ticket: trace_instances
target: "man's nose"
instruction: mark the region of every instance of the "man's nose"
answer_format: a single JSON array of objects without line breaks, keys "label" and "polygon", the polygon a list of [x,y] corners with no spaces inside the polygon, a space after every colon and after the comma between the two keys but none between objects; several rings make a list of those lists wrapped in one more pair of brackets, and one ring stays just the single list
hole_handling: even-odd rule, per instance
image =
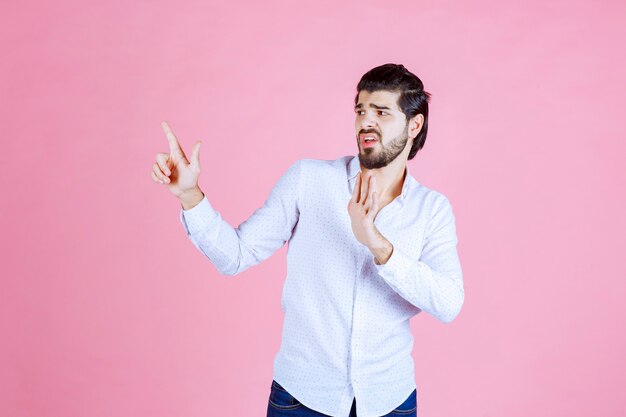
[{"label": "man's nose", "polygon": [[361,128],[366,129],[374,127],[375,123],[372,116],[370,115],[365,115],[362,119],[361,124]]}]

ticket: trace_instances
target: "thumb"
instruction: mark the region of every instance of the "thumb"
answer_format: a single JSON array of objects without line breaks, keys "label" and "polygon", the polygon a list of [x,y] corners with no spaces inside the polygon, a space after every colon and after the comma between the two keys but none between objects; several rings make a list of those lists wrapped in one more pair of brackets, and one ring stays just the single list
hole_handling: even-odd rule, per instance
[{"label": "thumb", "polygon": [[197,168],[199,171],[200,167],[200,162],[199,157],[200,147],[203,141],[199,141],[194,144],[192,151],[191,159],[190,164]]}]

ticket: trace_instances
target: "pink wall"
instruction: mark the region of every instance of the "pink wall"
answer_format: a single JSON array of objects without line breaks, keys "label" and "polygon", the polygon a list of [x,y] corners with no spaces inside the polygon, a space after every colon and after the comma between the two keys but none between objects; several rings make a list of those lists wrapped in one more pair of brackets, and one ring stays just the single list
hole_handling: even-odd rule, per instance
[{"label": "pink wall", "polygon": [[423,313],[413,320],[420,417],[614,416],[626,412],[626,351],[624,157],[626,3],[617,1],[503,2],[496,1],[434,2],[290,2],[90,2],[6,1],[0,4],[0,112],[2,119],[2,274],[0,296],[0,416],[264,416],[282,327],[280,296],[285,273],[285,249],[237,277],[222,277],[188,240],[179,221],[179,203],[149,176],[155,154],[169,150],[159,122],[167,119],[186,149],[202,138],[200,185],[226,219],[236,226],[262,204],[274,182],[298,158],[332,159],[355,152],[352,103],[357,81],[368,69],[386,62],[402,63],[421,77],[432,96],[428,141],[409,166],[417,180],[448,195],[455,209],[467,300],[459,317],[448,326]]}]

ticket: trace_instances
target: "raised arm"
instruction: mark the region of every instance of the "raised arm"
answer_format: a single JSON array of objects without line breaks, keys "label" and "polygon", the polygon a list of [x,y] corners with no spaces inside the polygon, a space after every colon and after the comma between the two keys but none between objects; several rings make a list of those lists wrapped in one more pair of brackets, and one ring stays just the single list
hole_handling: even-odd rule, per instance
[{"label": "raised arm", "polygon": [[227,275],[235,275],[266,259],[289,240],[299,217],[300,179],[302,161],[296,161],[282,176],[274,186],[263,206],[255,210],[248,219],[235,228],[225,221],[204,196],[199,204],[188,210],[181,209],[180,218],[188,236],[193,243],[214,265],[220,273]]},{"label": "raised arm", "polygon": [[272,190],[264,205],[253,213],[250,218],[235,228],[229,225],[213,207],[198,186],[200,167],[199,153],[201,142],[197,141],[193,148],[191,159],[187,158],[176,137],[167,123],[163,121],[161,125],[169,143],[170,153],[158,153],[151,174],[154,181],[166,186],[170,192],[178,198],[181,204],[180,219],[190,240],[213,263],[220,273],[228,275],[235,275],[267,258],[289,240],[299,217],[298,205],[301,161],[295,162],[279,180]]}]

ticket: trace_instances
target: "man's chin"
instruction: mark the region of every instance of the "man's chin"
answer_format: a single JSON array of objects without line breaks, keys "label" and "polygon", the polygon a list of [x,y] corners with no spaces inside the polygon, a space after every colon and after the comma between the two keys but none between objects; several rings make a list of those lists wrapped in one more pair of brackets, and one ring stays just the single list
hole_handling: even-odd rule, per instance
[{"label": "man's chin", "polygon": [[377,163],[380,159],[378,153],[367,151],[362,151],[360,154],[360,158],[367,161],[371,163]]},{"label": "man's chin", "polygon": [[375,153],[377,148],[360,148],[360,154],[366,156],[371,155]]},{"label": "man's chin", "polygon": [[374,159],[369,157],[370,156],[365,155],[361,152],[359,155],[360,162],[364,165],[363,166],[369,169],[375,169],[369,167],[379,167],[381,163],[378,159]]}]

